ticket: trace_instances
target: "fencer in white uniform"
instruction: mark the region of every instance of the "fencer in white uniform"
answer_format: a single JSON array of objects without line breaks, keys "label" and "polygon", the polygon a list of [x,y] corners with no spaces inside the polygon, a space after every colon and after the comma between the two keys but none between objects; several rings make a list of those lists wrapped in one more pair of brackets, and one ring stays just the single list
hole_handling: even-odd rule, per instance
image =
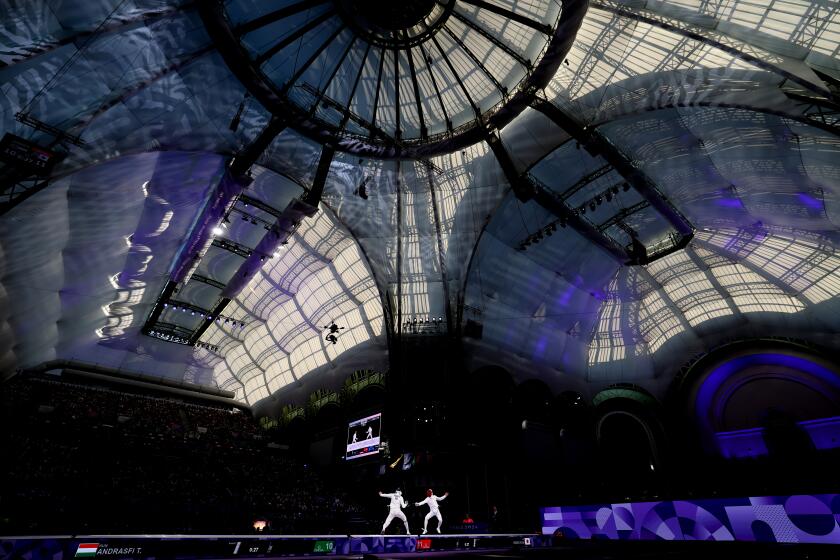
[{"label": "fencer in white uniform", "polygon": [[395,517],[403,521],[406,530],[406,534],[410,534],[409,526],[405,514],[400,510],[408,505],[403,498],[400,490],[397,490],[393,493],[385,493],[379,492],[379,497],[390,498],[389,513],[383,525],[381,533],[382,535]]},{"label": "fencer in white uniform", "polygon": [[423,534],[427,534],[427,528],[428,522],[432,517],[436,517],[438,521],[437,533],[441,533],[442,517],[439,507],[438,502],[443,501],[448,495],[448,491],[442,496],[435,496],[431,488],[426,491],[426,498],[422,501],[414,504],[418,507],[425,504],[429,506],[429,511],[424,519]]}]

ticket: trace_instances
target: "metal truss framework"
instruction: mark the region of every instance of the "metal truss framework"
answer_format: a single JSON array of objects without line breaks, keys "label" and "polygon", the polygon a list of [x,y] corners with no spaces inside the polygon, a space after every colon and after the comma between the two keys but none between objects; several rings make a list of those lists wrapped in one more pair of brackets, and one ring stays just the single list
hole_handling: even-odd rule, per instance
[{"label": "metal truss framework", "polygon": [[497,135],[491,134],[487,140],[502,170],[512,187],[514,193],[519,200],[524,201],[533,200],[541,206],[566,223],[584,237],[605,251],[621,263],[625,263],[631,260],[631,255],[611,238],[599,231],[590,223],[581,216],[548,188],[527,173],[519,173],[516,169],[512,159]]},{"label": "metal truss framework", "polygon": [[[650,262],[651,258],[659,258],[681,247],[685,247],[693,236],[694,228],[680,211],[675,208],[659,190],[651,179],[614,145],[594,128],[578,124],[575,119],[553,104],[544,99],[535,97],[532,103],[532,107],[546,116],[578,142],[591,154],[600,156],[652,207],[670,224],[678,237],[674,239],[673,247],[663,251],[659,251],[654,255],[636,256],[640,264]],[[598,231],[602,233],[607,229],[599,226]],[[617,225],[624,220],[618,220],[613,225]],[[602,167],[595,174],[604,171]]]},{"label": "metal truss framework", "polygon": [[755,65],[765,70],[775,73],[808,90],[831,99],[833,95],[830,89],[805,62],[732,37],[723,33],[716,28],[719,22],[714,19],[706,25],[693,24],[659,12],[652,8],[640,9],[631,7],[624,3],[613,0],[595,0],[589,5],[595,9],[600,10],[666,30],[717,48],[737,58]]},{"label": "metal truss framework", "polygon": [[[217,214],[226,216],[244,188],[252,180],[246,174],[270,144],[286,127],[285,120],[273,117],[256,139],[232,159],[213,193],[213,204],[208,206],[199,220],[197,227],[185,242],[171,277],[158,299],[142,329],[147,335],[155,329],[160,315],[179,285],[193,279],[194,275],[187,277],[187,268],[195,268],[203,254],[200,250],[210,239],[210,231],[219,217]],[[253,249],[228,239],[214,238],[211,244],[247,259],[253,254]],[[210,313],[205,313],[205,319],[201,326],[205,329],[223,311],[226,304],[219,302]],[[226,285],[218,280],[200,276],[196,281],[215,286]],[[188,338],[190,344],[194,344],[198,338],[193,334]]]}]

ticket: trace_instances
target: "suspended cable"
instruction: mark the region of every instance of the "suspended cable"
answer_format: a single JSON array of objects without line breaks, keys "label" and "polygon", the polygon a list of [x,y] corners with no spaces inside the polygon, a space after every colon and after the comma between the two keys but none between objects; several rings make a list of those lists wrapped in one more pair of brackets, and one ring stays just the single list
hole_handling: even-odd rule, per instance
[{"label": "suspended cable", "polygon": [[111,18],[123,5],[128,0],[121,0],[88,37],[84,42],[65,62],[55,73],[51,79],[47,81],[31,100],[23,107],[22,112],[28,112],[33,103],[64,74],[80,55],[94,39],[98,37],[102,29]]}]

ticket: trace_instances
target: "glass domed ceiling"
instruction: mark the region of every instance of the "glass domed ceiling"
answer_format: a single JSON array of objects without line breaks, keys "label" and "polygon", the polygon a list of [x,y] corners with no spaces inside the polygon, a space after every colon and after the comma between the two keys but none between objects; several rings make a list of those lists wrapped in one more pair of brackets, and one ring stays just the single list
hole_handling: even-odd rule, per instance
[{"label": "glass domed ceiling", "polygon": [[406,0],[401,2],[334,0],[230,0],[210,3],[201,8],[204,21],[227,62],[254,95],[277,115],[284,115],[296,129],[315,140],[334,143],[343,151],[367,155],[421,157],[454,150],[480,140],[487,130],[504,126],[526,106],[524,93],[544,87],[570,47],[586,6],[578,0],[536,0],[513,2],[470,0]]}]

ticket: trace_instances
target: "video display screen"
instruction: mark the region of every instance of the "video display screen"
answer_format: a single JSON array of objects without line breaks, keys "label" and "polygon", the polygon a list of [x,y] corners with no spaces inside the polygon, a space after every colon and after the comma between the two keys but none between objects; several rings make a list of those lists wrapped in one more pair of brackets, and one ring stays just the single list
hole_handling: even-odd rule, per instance
[{"label": "video display screen", "polygon": [[379,453],[380,449],[381,419],[381,413],[377,413],[372,415],[350,422],[348,426],[346,453],[346,460],[359,458]]}]

